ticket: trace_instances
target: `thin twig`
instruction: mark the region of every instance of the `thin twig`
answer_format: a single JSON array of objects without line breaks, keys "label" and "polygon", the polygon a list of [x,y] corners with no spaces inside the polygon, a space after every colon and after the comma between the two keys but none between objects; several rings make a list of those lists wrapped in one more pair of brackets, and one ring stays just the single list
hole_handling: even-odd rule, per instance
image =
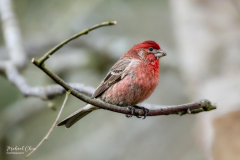
[{"label": "thin twig", "polygon": [[67,91],[66,94],[63,104],[61,108],[55,121],[50,129],[46,135],[39,143],[28,155],[25,156],[28,157],[33,153],[33,152],[37,150],[40,145],[46,140],[47,140],[54,127],[55,127],[58,121],[64,107],[71,92],[72,91]]},{"label": "thin twig", "polygon": [[106,21],[108,22],[103,22],[93,26],[80,32],[79,33],[74,35],[66,40],[63,41],[48,52],[35,63],[37,63],[41,66],[51,55],[61,48],[66,44],[71,41],[83,35],[87,34],[91,31],[101,27],[113,25],[117,24],[117,22],[115,21]]}]

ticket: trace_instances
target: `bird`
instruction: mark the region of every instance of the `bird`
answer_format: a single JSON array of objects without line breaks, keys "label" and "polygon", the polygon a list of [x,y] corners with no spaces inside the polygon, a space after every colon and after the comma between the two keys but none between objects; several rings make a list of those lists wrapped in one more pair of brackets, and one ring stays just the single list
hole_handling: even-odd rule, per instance
[{"label": "bird", "polygon": [[[96,98],[101,100],[107,103],[124,107],[132,106],[134,107],[138,107],[137,104],[142,102],[150,96],[153,92],[157,86],[159,81],[159,59],[167,55],[161,48],[159,44],[152,40],[146,40],[141,43],[134,45],[131,49],[121,56],[119,60],[113,65],[105,77],[100,84],[96,89],[91,98]],[[57,126],[61,126],[65,125],[66,128],[70,128],[74,124],[82,118],[92,112],[101,108],[88,104],[75,112],[70,115],[59,123],[58,122]]]}]

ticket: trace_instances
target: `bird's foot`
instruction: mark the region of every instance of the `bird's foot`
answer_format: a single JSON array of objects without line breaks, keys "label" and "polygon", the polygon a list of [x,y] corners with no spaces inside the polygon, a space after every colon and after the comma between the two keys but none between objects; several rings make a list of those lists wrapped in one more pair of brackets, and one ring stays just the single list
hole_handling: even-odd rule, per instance
[{"label": "bird's foot", "polygon": [[[129,118],[131,118],[134,114],[137,108],[138,109],[142,109],[144,112],[143,118],[144,120],[149,112],[149,109],[135,105],[136,106],[130,106],[126,107],[130,110],[131,110],[131,114],[129,116],[127,113],[126,117]],[[142,118],[142,116],[140,116],[136,115],[137,118]]]},{"label": "bird's foot", "polygon": [[130,118],[134,115],[135,111],[135,108],[131,106],[126,107],[130,110],[131,110],[131,114],[129,115],[130,114],[126,114],[127,119],[128,118]]},{"label": "bird's foot", "polygon": [[[144,120],[149,112],[149,108],[148,110],[147,108],[135,105],[134,108],[142,109],[144,113],[143,118]],[[141,118],[141,116],[137,116],[137,118]]]}]

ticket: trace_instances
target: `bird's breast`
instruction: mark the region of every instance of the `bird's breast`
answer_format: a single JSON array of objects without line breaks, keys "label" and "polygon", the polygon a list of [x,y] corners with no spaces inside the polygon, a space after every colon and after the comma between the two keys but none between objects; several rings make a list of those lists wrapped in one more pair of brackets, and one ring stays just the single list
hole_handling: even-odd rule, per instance
[{"label": "bird's breast", "polygon": [[153,92],[157,85],[159,80],[159,69],[154,66],[140,62],[141,64],[132,65],[127,74],[124,78],[117,83],[110,87],[100,98],[105,102],[117,105],[128,106],[132,106],[137,104],[143,101],[149,97]]}]

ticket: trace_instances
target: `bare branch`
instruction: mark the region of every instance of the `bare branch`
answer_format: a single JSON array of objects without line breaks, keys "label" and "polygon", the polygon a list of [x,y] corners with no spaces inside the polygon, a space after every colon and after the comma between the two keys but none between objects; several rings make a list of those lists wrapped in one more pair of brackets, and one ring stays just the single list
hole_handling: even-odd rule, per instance
[{"label": "bare branch", "polygon": [[[87,103],[91,104],[100,108],[108,110],[119,113],[131,115],[131,110],[130,110],[126,107],[122,107],[106,103],[98,99],[93,99],[81,93],[74,89],[60,78],[49,70],[42,64],[43,65],[39,65],[34,59],[31,61],[43,71],[57,83],[67,90],[71,90],[71,94],[78,98],[79,99]],[[189,114],[194,113],[198,113],[204,111],[209,111],[215,109],[216,109],[216,105],[207,100],[202,100],[200,101],[187,104],[171,106],[163,106],[157,109],[152,110],[151,109],[147,115],[148,116],[166,115],[173,114],[179,114],[181,115],[189,113]],[[137,116],[143,116],[145,112],[141,109],[136,109],[134,115]]]},{"label": "bare branch", "polygon": [[[11,0],[0,0],[0,13],[2,25],[4,36],[5,42],[8,50],[11,63],[12,64],[18,68],[20,69],[24,67],[26,60],[26,56],[25,52],[23,48],[20,31],[19,29],[17,20],[15,19],[15,15],[12,9]],[[3,65],[0,66],[1,67],[3,67]]]},{"label": "bare branch", "polygon": [[[117,23],[115,21],[111,22],[104,22],[87,29],[84,30],[78,34],[64,41],[45,54],[45,55],[38,60],[32,59],[32,63],[33,63],[43,71],[57,83],[67,90],[71,90],[71,94],[83,101],[85,102],[101,108],[104,109],[119,113],[131,115],[131,110],[130,110],[126,107],[120,107],[115,105],[109,104],[97,99],[93,99],[81,93],[74,89],[60,78],[45,67],[44,63],[49,57],[49,56],[53,54],[65,44],[76,38],[102,26],[112,25]],[[179,114],[181,115],[189,113],[189,114],[194,113],[198,113],[203,111],[207,111],[211,110],[216,109],[216,105],[207,100],[200,100],[202,101],[181,105],[172,106],[157,108],[159,109],[151,110],[149,111],[148,116],[166,115],[173,114]],[[143,116],[145,112],[141,109],[136,109],[134,113],[132,113],[136,116]]]},{"label": "bare branch", "polygon": [[[19,89],[24,96],[29,97],[27,96],[39,97],[45,100],[48,99],[50,99],[58,95],[65,93],[65,89],[64,88],[60,86],[55,84],[44,87],[40,86],[36,87],[33,87],[29,86],[23,76],[21,76],[15,66],[14,66],[9,63],[7,63],[6,71],[6,75],[10,82],[14,83]],[[94,88],[83,84],[71,83],[70,86],[75,89],[82,93],[89,95],[91,95],[93,91],[94,93]]]}]

